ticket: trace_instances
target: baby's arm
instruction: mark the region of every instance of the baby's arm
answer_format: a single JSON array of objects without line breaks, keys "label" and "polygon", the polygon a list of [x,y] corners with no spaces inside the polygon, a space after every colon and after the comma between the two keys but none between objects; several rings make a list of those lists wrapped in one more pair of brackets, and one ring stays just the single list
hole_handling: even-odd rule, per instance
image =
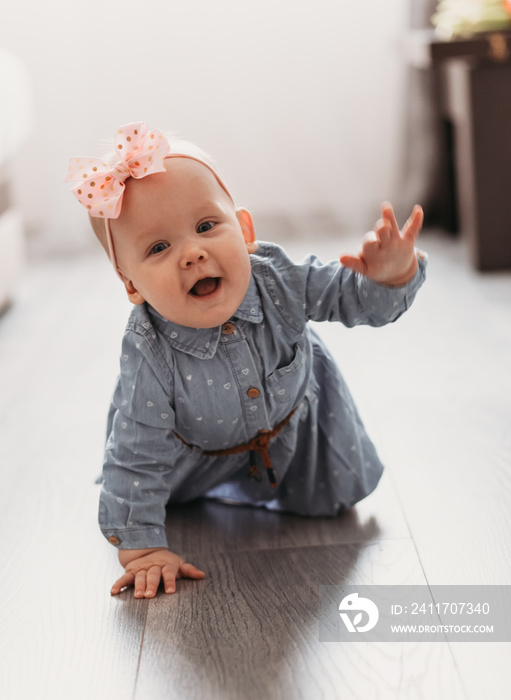
[{"label": "baby's arm", "polygon": [[116,596],[124,587],[134,586],[134,597],[139,598],[151,598],[155,596],[162,578],[166,593],[175,593],[176,579],[183,577],[187,578],[200,579],[204,578],[205,574],[190,563],[185,562],[182,558],[165,548],[149,548],[136,550],[119,550],[119,561],[127,572],[112,585],[111,594]]},{"label": "baby's arm", "polygon": [[415,240],[421,230],[423,219],[423,212],[421,207],[416,205],[400,233],[391,203],[383,203],[382,208],[382,217],[376,224],[373,232],[366,236],[361,251],[356,255],[342,255],[339,260],[343,265],[356,271],[378,283],[388,286],[403,286],[415,276],[417,269],[417,260],[415,250]]}]

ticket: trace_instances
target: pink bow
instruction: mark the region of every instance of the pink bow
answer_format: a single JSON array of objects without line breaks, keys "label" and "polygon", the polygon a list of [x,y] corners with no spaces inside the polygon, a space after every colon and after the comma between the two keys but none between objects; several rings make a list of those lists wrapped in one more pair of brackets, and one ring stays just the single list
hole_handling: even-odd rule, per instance
[{"label": "pink bow", "polygon": [[164,159],[169,153],[170,147],[164,135],[157,129],[149,131],[146,123],[140,122],[121,126],[117,131],[115,143],[115,151],[121,158],[113,167],[98,159],[80,158],[70,158],[68,174],[65,181],[79,181],[72,190],[80,203],[95,217],[116,219],[120,214],[125,186],[124,182],[129,176],[139,179],[151,174],[165,171]]}]

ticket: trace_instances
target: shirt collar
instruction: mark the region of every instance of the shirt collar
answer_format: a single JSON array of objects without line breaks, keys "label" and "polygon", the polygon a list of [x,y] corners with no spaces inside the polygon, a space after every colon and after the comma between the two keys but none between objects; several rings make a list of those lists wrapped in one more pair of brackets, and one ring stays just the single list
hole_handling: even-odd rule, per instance
[{"label": "shirt collar", "polygon": [[[172,347],[178,350],[194,356],[200,359],[210,359],[215,355],[221,335],[221,326],[210,328],[192,328],[179,325],[163,317],[154,309],[148,305],[149,312],[157,329],[164,335]],[[252,274],[247,292],[237,311],[233,314],[233,319],[239,319],[254,323],[261,323],[263,319],[262,306],[257,285]]]},{"label": "shirt collar", "polygon": [[246,294],[242,302],[233,316],[233,318],[237,318],[254,323],[261,323],[263,319],[262,306],[259,291],[253,275],[251,275],[249,286]]}]

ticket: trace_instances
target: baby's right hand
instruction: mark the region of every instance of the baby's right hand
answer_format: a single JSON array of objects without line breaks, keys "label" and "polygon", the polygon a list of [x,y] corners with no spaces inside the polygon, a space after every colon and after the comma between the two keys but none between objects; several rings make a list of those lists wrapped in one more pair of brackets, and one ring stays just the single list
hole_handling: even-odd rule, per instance
[{"label": "baby's right hand", "polygon": [[115,582],[111,590],[112,596],[120,593],[123,588],[134,585],[134,597],[139,598],[151,598],[155,596],[162,578],[166,593],[174,593],[176,587],[175,580],[182,577],[198,579],[204,578],[205,574],[190,563],[185,562],[182,558],[165,548],[142,550],[119,550],[119,561],[125,567],[126,573]]}]

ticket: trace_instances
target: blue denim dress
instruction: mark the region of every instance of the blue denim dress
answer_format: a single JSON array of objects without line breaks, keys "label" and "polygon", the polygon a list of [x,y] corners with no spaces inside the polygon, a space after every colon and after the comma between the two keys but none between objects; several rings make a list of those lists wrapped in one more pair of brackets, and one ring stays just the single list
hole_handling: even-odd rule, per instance
[{"label": "blue denim dress", "polygon": [[[167,546],[165,523],[166,506],[206,496],[312,516],[334,516],[361,500],[377,486],[383,467],[363,425],[344,379],[325,345],[309,326],[308,321],[338,321],[350,327],[362,324],[379,326],[395,321],[409,307],[425,278],[426,257],[419,251],[417,275],[405,286],[393,288],[380,285],[334,262],[323,264],[313,255],[296,264],[276,244],[260,243],[257,253],[251,256],[252,276],[246,296],[233,317],[221,327],[198,329],[180,326],[165,319],[146,303],[133,309],[123,338],[119,376],[109,414],[99,513],[101,531],[113,545],[125,549]],[[261,467],[261,478],[254,478],[247,451],[226,456],[205,454],[244,444],[283,421],[294,410],[292,417],[269,443],[269,455],[278,485],[275,489]]]}]

